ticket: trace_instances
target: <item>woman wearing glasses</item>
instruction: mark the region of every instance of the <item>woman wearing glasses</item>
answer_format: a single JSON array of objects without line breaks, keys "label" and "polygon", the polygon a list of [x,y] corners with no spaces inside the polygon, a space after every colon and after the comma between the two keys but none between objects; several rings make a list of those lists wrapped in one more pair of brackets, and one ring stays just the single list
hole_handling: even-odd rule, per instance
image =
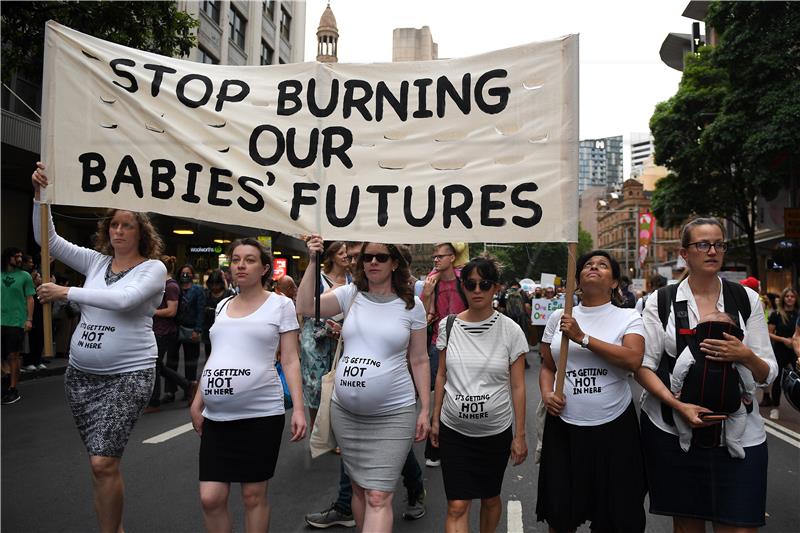
[{"label": "woman wearing glasses", "polygon": [[[547,521],[551,532],[575,531],[584,521],[591,521],[591,531],[616,532],[643,532],[645,527],[644,501],[646,486],[638,427],[629,380],[641,364],[644,348],[642,319],[635,309],[618,308],[620,269],[618,262],[605,251],[595,250],[581,256],[577,262],[575,274],[581,294],[581,303],[573,308],[571,316],[557,310],[548,320],[540,346],[543,359],[539,380],[543,403],[547,411],[538,484],[537,519]],[[563,394],[555,393],[556,368],[563,334],[570,339]]]},{"label": "woman wearing glasses", "polygon": [[681,415],[692,428],[703,428],[719,422],[704,422],[704,413],[710,411],[698,405],[683,403],[673,395],[657,373],[667,376],[677,354],[681,330],[695,327],[700,317],[716,312],[728,312],[736,315],[745,334],[743,342],[727,334],[724,340],[708,339],[699,345],[709,361],[735,362],[751,373],[757,384],[765,388],[776,376],[778,369],[772,349],[762,307],[757,293],[718,277],[727,247],[723,225],[715,218],[697,218],[686,224],[682,230],[680,254],[687,264],[687,277],[678,285],[666,325],[662,325],[658,309],[658,298],[648,298],[643,315],[646,343],[644,361],[635,378],[646,390],[643,400],[641,418],[642,438],[648,476],[651,513],[672,516],[675,530],[686,532],[705,532],[705,521],[712,521],[715,531],[754,531],[765,523],[767,460],[766,434],[757,407],[747,415],[747,424],[742,441],[746,455],[744,459],[731,459],[724,445],[708,448],[693,445],[687,453],[681,450],[672,417]]},{"label": "woman wearing glasses", "polygon": [[511,319],[493,309],[492,302],[499,285],[499,269],[494,259],[479,257],[470,261],[461,271],[461,281],[469,307],[451,319],[443,318],[439,325],[437,347],[440,351],[431,434],[432,444],[440,449],[442,473],[448,504],[445,532],[469,531],[469,508],[473,499],[481,499],[480,532],[496,531],[502,512],[501,489],[504,473],[510,456],[516,466],[526,459],[524,357],[528,350],[527,340],[520,327]]},{"label": "woman wearing glasses", "polygon": [[[420,300],[413,295],[408,264],[394,245],[368,242],[363,244],[354,270],[354,282],[321,295],[320,312],[324,317],[344,313],[344,322],[341,333],[344,347],[336,372],[335,386],[331,404],[331,422],[342,456],[346,472],[351,477],[353,489],[352,508],[359,531],[390,531],[392,526],[392,500],[394,488],[413,441],[424,441],[428,434],[430,395],[425,312]],[[315,256],[323,248],[321,236],[313,235],[307,241],[311,261],[298,288],[297,307],[299,312],[310,316],[314,311]],[[415,385],[421,402],[420,413],[416,410]]]}]

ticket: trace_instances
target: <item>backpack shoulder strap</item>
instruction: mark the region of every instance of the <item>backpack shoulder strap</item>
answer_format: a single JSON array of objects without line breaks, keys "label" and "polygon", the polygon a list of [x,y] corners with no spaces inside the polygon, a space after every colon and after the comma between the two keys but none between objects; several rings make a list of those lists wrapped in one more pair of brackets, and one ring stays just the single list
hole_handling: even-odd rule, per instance
[{"label": "backpack shoulder strap", "polygon": [[657,290],[658,308],[658,314],[664,330],[666,330],[670,312],[672,305],[675,303],[679,284],[677,283],[659,289]]},{"label": "backpack shoulder strap", "polygon": [[740,315],[746,323],[752,312],[752,310],[747,292],[741,284],[732,282],[726,279],[722,279],[723,298],[725,303],[725,311],[730,314],[736,315]]},{"label": "backpack shoulder strap", "polygon": [[456,314],[451,314],[447,316],[446,323],[446,327],[445,329],[447,342],[449,343],[450,339],[450,336],[452,329],[456,316]]}]

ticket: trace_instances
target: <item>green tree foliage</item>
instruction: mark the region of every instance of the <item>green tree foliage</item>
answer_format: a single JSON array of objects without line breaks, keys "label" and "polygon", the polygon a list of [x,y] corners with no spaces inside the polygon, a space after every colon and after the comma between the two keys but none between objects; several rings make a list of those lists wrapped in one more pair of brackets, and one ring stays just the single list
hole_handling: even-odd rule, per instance
[{"label": "green tree foliage", "polygon": [[706,214],[725,218],[733,222],[747,238],[751,272],[757,276],[759,268],[755,243],[755,228],[758,195],[771,199],[792,179],[796,179],[800,146],[800,2],[715,2],[710,7],[706,22],[718,32],[718,46],[701,48],[698,54],[687,56],[683,75],[678,91],[670,100],[658,104],[649,124],[655,140],[656,163],[669,167],[671,173],[657,184],[653,197],[653,209],[656,216],[666,227],[675,227],[692,215]]},{"label": "green tree foliage", "polygon": [[196,42],[193,33],[199,22],[186,13],[178,10],[174,1],[41,1],[29,2],[3,1],[0,16],[2,23],[2,73],[4,81],[8,81],[13,72],[17,71],[26,79],[35,83],[41,82],[45,23],[50,19],[74,29],[93,36],[127,46],[167,56],[186,55]]},{"label": "green tree foliage", "polygon": [[[536,280],[540,278],[542,272],[555,274],[563,278],[565,277],[567,268],[567,243],[524,243],[502,248],[494,248],[490,250],[500,261],[503,265],[502,280],[508,282],[528,278]],[[592,249],[593,245],[591,234],[579,227],[579,233],[577,250],[578,256]]]}]

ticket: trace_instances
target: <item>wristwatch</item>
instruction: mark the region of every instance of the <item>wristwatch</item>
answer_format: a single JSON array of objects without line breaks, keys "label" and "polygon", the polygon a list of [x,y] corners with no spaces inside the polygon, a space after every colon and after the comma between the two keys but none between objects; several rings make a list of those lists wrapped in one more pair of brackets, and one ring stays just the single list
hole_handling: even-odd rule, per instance
[{"label": "wristwatch", "polygon": [[584,348],[588,349],[589,345],[589,335],[587,334],[585,334],[583,338],[580,342],[580,345]]}]

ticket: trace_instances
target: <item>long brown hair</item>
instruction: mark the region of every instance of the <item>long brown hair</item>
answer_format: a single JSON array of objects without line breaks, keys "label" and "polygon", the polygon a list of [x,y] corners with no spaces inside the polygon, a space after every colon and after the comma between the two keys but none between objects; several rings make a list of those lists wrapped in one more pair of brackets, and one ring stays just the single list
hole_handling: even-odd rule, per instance
[{"label": "long brown hair", "polygon": [[323,254],[323,262],[322,269],[326,274],[330,272],[333,268],[335,257],[342,247],[345,247],[345,243],[342,241],[334,241],[328,245]]},{"label": "long brown hair", "polygon": [[[138,224],[140,233],[139,238],[138,251],[141,256],[151,259],[159,259],[164,247],[164,244],[162,239],[152,222],[148,214],[142,212],[128,211],[132,213]],[[120,209],[108,209],[104,217],[99,220],[97,230],[94,237],[95,246],[95,250],[105,255],[114,256],[114,251],[110,241],[109,232],[110,225],[113,218]]]},{"label": "long brown hair", "polygon": [[[392,244],[380,243],[372,243],[382,245],[387,247],[391,259],[397,261],[398,266],[392,273],[391,280],[392,290],[406,303],[406,309],[413,309],[415,303],[414,290],[410,283],[410,267],[397,246]],[[371,243],[364,242],[361,247],[359,258],[356,264],[353,276],[354,282],[359,291],[369,291],[369,284],[364,271],[364,262],[363,255],[367,246]]]}]

